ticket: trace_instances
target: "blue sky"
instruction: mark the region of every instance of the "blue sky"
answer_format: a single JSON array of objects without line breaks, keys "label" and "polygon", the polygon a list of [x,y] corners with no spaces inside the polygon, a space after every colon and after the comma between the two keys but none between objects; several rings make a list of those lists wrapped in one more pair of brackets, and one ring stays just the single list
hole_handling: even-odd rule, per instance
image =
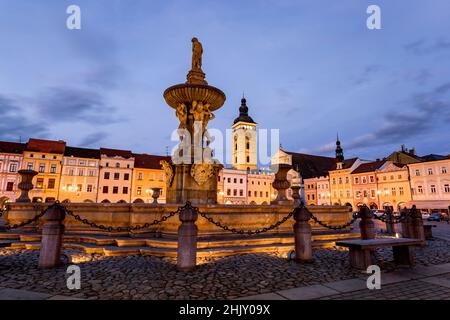
[{"label": "blue sky", "polygon": [[[173,110],[165,104],[162,94],[167,87],[184,81],[190,66],[192,36],[198,37],[204,46],[203,67],[209,83],[223,90],[228,99],[209,126],[223,130],[229,127],[238,113],[242,91],[246,95],[250,113],[260,128],[279,128],[283,149],[332,156],[337,131],[340,135],[346,157],[357,156],[370,159],[380,158],[399,148],[402,143],[415,148],[419,154],[450,154],[450,2],[446,0],[420,1],[374,1],[352,0],[330,1],[252,0],[228,1],[70,0],[0,0],[0,139],[13,141],[35,137],[62,139],[75,146],[124,148],[139,152],[165,154],[166,146],[173,147],[170,135],[177,125]],[[66,29],[66,7],[71,4],[80,5],[82,14],[82,30]],[[381,6],[382,30],[366,29],[366,8],[370,3]]]}]

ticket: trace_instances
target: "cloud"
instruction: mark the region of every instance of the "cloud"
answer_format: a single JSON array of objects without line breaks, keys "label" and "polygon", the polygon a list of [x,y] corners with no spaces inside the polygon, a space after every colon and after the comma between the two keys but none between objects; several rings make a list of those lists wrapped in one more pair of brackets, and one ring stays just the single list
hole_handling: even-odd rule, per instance
[{"label": "cloud", "polygon": [[[398,144],[402,144],[406,140],[428,133],[438,130],[445,132],[449,131],[450,115],[450,82],[441,85],[425,93],[414,94],[408,99],[397,106],[392,108],[390,112],[384,115],[381,122],[381,127],[370,133],[367,133],[355,138],[345,145],[347,149],[364,149],[371,148],[383,145]],[[333,150],[333,143],[328,143],[318,148],[317,152],[329,152]]]},{"label": "cloud", "polygon": [[98,147],[99,142],[103,141],[109,135],[105,132],[96,132],[89,134],[83,138],[84,139],[80,142],[80,146],[84,147],[88,147],[93,146]]},{"label": "cloud", "polygon": [[415,55],[424,55],[450,50],[450,41],[441,38],[435,40],[433,44],[423,39],[417,40],[407,44],[403,46],[406,51]]},{"label": "cloud", "polygon": [[37,99],[36,106],[38,113],[44,115],[47,120],[61,121],[66,122],[80,121],[88,123],[103,124],[107,124],[115,121],[114,116],[115,108],[106,104],[103,97],[100,93],[89,90],[67,87],[51,87]]},{"label": "cloud", "polygon": [[356,85],[361,85],[369,82],[372,80],[372,76],[382,70],[382,67],[379,65],[367,65],[363,70],[361,73],[353,82]]},{"label": "cloud", "polygon": [[1,116],[0,127],[0,140],[17,141],[20,139],[25,140],[30,137],[37,137],[44,138],[48,136],[48,132],[46,126],[43,124],[31,121],[24,116],[26,112],[20,108],[15,100],[4,96],[0,95],[0,112]]}]

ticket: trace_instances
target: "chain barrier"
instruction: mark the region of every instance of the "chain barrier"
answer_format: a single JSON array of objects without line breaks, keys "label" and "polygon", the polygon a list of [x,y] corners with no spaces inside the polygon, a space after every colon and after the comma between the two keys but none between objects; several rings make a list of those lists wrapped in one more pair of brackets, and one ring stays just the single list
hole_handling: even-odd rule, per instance
[{"label": "chain barrier", "polygon": [[[33,218],[29,219],[17,224],[9,225],[9,224],[3,227],[4,230],[10,230],[20,228],[33,223],[37,221],[43,216],[44,216],[48,208],[44,210],[34,216]],[[0,216],[1,218],[3,214],[7,212],[7,209],[2,209],[0,212]]]},{"label": "chain barrier", "polygon": [[251,230],[247,230],[232,228],[228,226],[224,225],[220,222],[215,220],[211,217],[207,216],[207,214],[202,212],[200,212],[197,210],[200,215],[211,223],[224,230],[233,233],[244,235],[252,235],[264,233],[274,229],[278,227],[284,223],[288,220],[293,216],[295,210],[291,212],[280,220],[273,224],[268,227],[260,228],[262,229]]},{"label": "chain barrier", "polygon": [[386,213],[384,213],[380,216],[379,217],[373,213],[372,214],[373,218],[381,221],[385,223],[397,224],[403,222],[408,218],[411,216],[411,211],[408,210],[408,212],[406,214],[399,217],[395,217],[393,214],[389,217]]},{"label": "chain barrier", "polygon": [[352,225],[359,217],[359,213],[356,212],[352,214],[352,219],[346,223],[341,225],[330,225],[324,222],[319,220],[316,216],[304,206],[303,207],[309,214],[312,220],[313,220],[320,225],[326,228],[333,230],[340,230],[345,229]]},{"label": "chain barrier", "polygon": [[160,219],[155,220],[152,222],[141,225],[122,227],[105,226],[105,225],[96,223],[84,218],[65,207],[66,206],[60,205],[60,207],[64,210],[67,215],[72,216],[76,220],[82,223],[91,227],[110,232],[124,232],[124,231],[128,232],[140,230],[144,229],[148,229],[150,227],[164,222],[170,218],[183,210],[187,206],[191,204],[186,204],[185,206],[181,207],[174,211],[173,211],[166,215],[161,217]]}]

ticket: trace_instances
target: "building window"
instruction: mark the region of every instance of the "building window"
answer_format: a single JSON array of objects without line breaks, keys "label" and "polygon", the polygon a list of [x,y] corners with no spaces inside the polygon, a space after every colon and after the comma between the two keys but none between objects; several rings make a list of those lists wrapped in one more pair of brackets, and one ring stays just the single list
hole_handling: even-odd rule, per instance
[{"label": "building window", "polygon": [[349,177],[346,177],[345,179],[345,183],[348,184],[349,182]]},{"label": "building window", "polygon": [[248,141],[246,144],[246,149],[249,150],[250,148],[250,144]]},{"label": "building window", "polygon": [[106,167],[109,167],[109,162],[106,162]]},{"label": "building window", "polygon": [[251,197],[251,191],[248,191],[248,196]]},{"label": "building window", "polygon": [[128,187],[123,187],[123,194],[128,194]]},{"label": "building window", "polygon": [[43,178],[38,178],[36,183],[36,187],[37,189],[41,189],[43,188],[44,180]]},{"label": "building window", "polygon": [[78,171],[78,175],[81,176],[85,175],[84,174],[84,170],[83,169],[79,169]]},{"label": "building window", "polygon": [[124,176],[124,180],[129,180],[129,173],[125,173]]},{"label": "building window", "polygon": [[334,177],[332,180],[332,184],[335,185],[336,184],[336,180]]},{"label": "building window", "polygon": [[392,188],[391,189],[392,195],[395,196],[396,196],[396,188],[394,187]]},{"label": "building window", "polygon": [[237,190],[235,189],[233,189],[233,196],[237,196]]},{"label": "building window", "polygon": [[350,198],[350,191],[347,190],[346,194],[347,198]]},{"label": "building window", "polygon": [[227,178],[227,182],[230,183],[231,183],[231,178]]},{"label": "building window", "polygon": [[374,183],[374,176],[370,176],[369,179],[370,183]]},{"label": "building window", "polygon": [[109,193],[108,192],[108,186],[103,186],[103,188],[102,192],[105,194]]},{"label": "building window", "polygon": [[243,192],[242,188],[239,192],[239,194],[242,198],[243,194]]},{"label": "building window", "polygon": [[231,189],[227,189],[227,195],[230,196],[231,194]]},{"label": "building window", "polygon": [[119,180],[120,178],[120,173],[114,173],[114,180]]},{"label": "building window", "polygon": [[418,170],[415,170],[415,174],[416,176],[420,176],[420,170],[416,169]]},{"label": "building window", "polygon": [[14,182],[7,182],[6,192],[7,191],[13,191],[14,187]]},{"label": "building window", "polygon": [[342,184],[342,179],[340,176],[338,179],[338,183],[341,184]]},{"label": "building window", "polygon": [[137,187],[137,193],[136,191],[137,195],[141,195],[142,191],[142,187]]},{"label": "building window", "polygon": [[142,172],[139,172],[138,175],[138,180],[142,180],[143,179],[143,175]]},{"label": "building window", "polygon": [[269,192],[266,192],[266,197],[269,197]]},{"label": "building window", "polygon": [[431,193],[434,194],[436,193],[436,186],[435,185],[431,185],[430,188]]},{"label": "building window", "polygon": [[93,192],[93,185],[88,184],[87,187],[86,191],[87,189],[87,192]]},{"label": "building window", "polygon": [[120,168],[120,163],[116,163],[115,166],[116,168]]},{"label": "building window", "polygon": [[88,173],[88,175],[92,177],[93,175],[94,177],[94,170],[89,170]]},{"label": "building window", "polygon": [[433,175],[433,171],[432,168],[428,168],[428,175]]},{"label": "building window", "polygon": [[257,191],[254,191],[254,197],[257,197]]},{"label": "building window", "polygon": [[222,181],[221,180],[221,178],[222,177],[218,176],[218,182]]},{"label": "building window", "polygon": [[68,175],[71,176],[75,175],[74,174],[74,169],[69,169],[68,171]]},{"label": "building window", "polygon": [[110,178],[110,172],[105,172],[104,175],[104,179],[109,180]]},{"label": "building window", "polygon": [[398,176],[399,181],[400,180],[402,179],[402,175],[400,173]]},{"label": "building window", "polygon": [[359,183],[359,178],[357,177],[354,178],[354,183],[357,184]]},{"label": "building window", "polygon": [[12,163],[10,166],[10,167],[9,171],[12,172],[16,172],[17,170],[17,165],[16,163]]},{"label": "building window", "polygon": [[82,185],[83,184],[78,184],[77,186],[77,190],[76,191],[82,192],[82,188],[83,190]]},{"label": "building window", "polygon": [[418,186],[417,190],[418,188],[418,193],[421,194],[423,194],[423,187],[422,186]]},{"label": "building window", "polygon": [[118,189],[120,189],[116,186],[113,187],[113,192],[111,193],[115,194],[118,194]]},{"label": "building window", "polygon": [[56,164],[52,164],[51,167],[50,172],[52,173],[56,173]]},{"label": "building window", "polygon": [[450,185],[449,184],[445,184],[444,187],[444,192],[446,193],[450,193]]},{"label": "building window", "polygon": [[48,182],[48,189],[54,189],[55,187],[55,179],[49,179]]},{"label": "building window", "polygon": [[243,184],[243,179],[241,178],[240,180],[240,184]]},{"label": "building window", "polygon": [[40,164],[39,167],[39,171],[40,173],[44,173],[45,171],[45,164]]},{"label": "building window", "polygon": [[233,180],[234,183],[237,183],[237,179],[235,177]]},{"label": "building window", "polygon": [[362,184],[366,184],[367,180],[366,182],[366,178],[364,175],[362,178]]},{"label": "building window", "polygon": [[84,160],[80,160],[79,163],[80,166],[85,166],[86,165],[86,161]]},{"label": "building window", "polygon": [[443,174],[447,174],[447,168],[446,167],[442,167],[441,169],[441,173]]},{"label": "building window", "polygon": [[371,190],[371,197],[374,198],[375,198],[375,190]]},{"label": "building window", "polygon": [[403,187],[399,187],[399,195],[404,195],[404,188]]}]

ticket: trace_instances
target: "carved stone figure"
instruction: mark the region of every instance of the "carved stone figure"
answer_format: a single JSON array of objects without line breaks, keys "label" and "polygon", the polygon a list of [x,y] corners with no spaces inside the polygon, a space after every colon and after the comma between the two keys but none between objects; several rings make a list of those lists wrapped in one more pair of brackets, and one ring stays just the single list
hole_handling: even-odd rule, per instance
[{"label": "carved stone figure", "polygon": [[192,70],[201,70],[202,64],[202,59],[203,49],[201,44],[195,36],[192,40]]},{"label": "carved stone figure", "polygon": [[166,161],[165,160],[161,160],[160,163],[163,168],[164,174],[165,172],[166,182],[168,186],[170,186],[172,182],[174,176],[174,172],[172,166]]},{"label": "carved stone figure", "polygon": [[176,115],[180,122],[179,128],[186,128],[187,118],[187,109],[185,104],[181,103],[180,103],[177,108],[176,111]]},{"label": "carved stone figure", "polygon": [[210,164],[204,163],[200,163],[202,164],[193,164],[191,168],[191,175],[194,179],[198,185],[202,185],[208,181],[211,176],[213,176],[214,172],[214,167]]},{"label": "carved stone figure", "polygon": [[203,131],[205,131],[207,126],[208,122],[214,119],[215,117],[215,115],[211,112],[209,104],[205,104],[203,107]]}]

